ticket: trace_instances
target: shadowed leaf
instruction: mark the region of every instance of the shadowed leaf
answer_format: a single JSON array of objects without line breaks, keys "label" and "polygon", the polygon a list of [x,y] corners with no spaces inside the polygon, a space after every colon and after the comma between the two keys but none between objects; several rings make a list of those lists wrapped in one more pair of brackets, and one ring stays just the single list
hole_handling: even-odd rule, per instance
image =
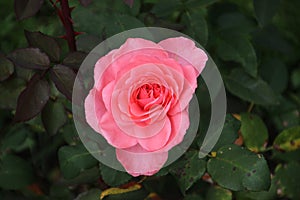
[{"label": "shadowed leaf", "polygon": [[17,156],[11,155],[5,155],[0,161],[0,186],[1,188],[10,190],[10,189],[14,190],[15,189],[20,189],[32,183],[33,179],[33,172],[32,168],[28,162]]},{"label": "shadowed leaf", "polygon": [[16,122],[26,121],[33,118],[34,117],[41,112],[41,111],[49,99],[50,91],[48,83],[46,80],[39,78],[41,77],[37,74],[32,77],[27,86],[21,93],[18,98],[16,112],[14,120]]},{"label": "shadowed leaf", "polygon": [[60,47],[55,39],[40,32],[34,32],[26,31],[25,29],[25,35],[30,46],[38,48],[48,55],[49,56],[51,60],[58,62],[60,58],[60,55],[61,51]]},{"label": "shadowed leaf", "polygon": [[66,123],[67,119],[63,104],[59,102],[48,101],[48,102],[42,112],[42,121],[45,128],[47,132],[51,135],[52,135],[56,134],[59,129]]},{"label": "shadowed leaf", "polygon": [[277,166],[275,172],[275,179],[278,184],[278,189],[280,189],[281,193],[290,199],[294,200],[298,200],[300,196],[300,189],[299,191],[300,185],[300,173],[299,175],[300,168],[300,164],[296,162],[292,162],[285,165],[281,165]]},{"label": "shadowed leaf", "polygon": [[82,63],[86,57],[87,55],[86,53],[77,51],[78,52],[72,52],[70,53],[64,58],[63,63],[65,66],[71,67],[78,70],[80,67]]},{"label": "shadowed leaf", "polygon": [[225,76],[224,77],[225,84],[227,89],[233,94],[241,98],[241,99],[261,105],[275,105],[279,103],[278,98],[275,94],[274,92],[268,84],[261,79],[252,77],[239,68],[234,68],[229,75]]},{"label": "shadowed leaf", "polygon": [[103,164],[100,164],[100,167],[101,175],[105,183],[111,186],[119,186],[129,181],[132,177],[128,174],[126,172],[122,172],[111,168]]},{"label": "shadowed leaf", "polygon": [[59,149],[58,154],[60,168],[65,178],[68,179],[76,177],[80,172],[84,170],[92,167],[97,164],[97,160],[87,151],[83,145],[77,145],[75,146],[64,146]]},{"label": "shadowed leaf", "polygon": [[0,81],[4,81],[5,80],[12,74],[13,74],[14,70],[14,66],[13,63],[4,56],[1,53],[0,56]]},{"label": "shadowed leaf", "polygon": [[197,180],[199,180],[204,173],[206,168],[206,164],[205,160],[201,159],[199,159],[197,150],[192,152],[188,152],[186,153],[184,158],[180,161],[171,169],[170,173],[174,176],[177,181],[182,193],[185,194],[185,191],[189,189]]},{"label": "shadowed leaf", "polygon": [[79,0],[79,1],[81,5],[86,7],[87,6],[92,3],[92,0]]},{"label": "shadowed leaf", "polygon": [[253,77],[257,77],[257,60],[255,51],[250,41],[243,37],[235,37],[235,39],[229,38],[225,38],[224,40],[220,40],[218,44],[217,52],[221,59],[225,61],[232,61],[240,63],[247,73]]},{"label": "shadowed leaf", "polygon": [[40,49],[36,48],[26,48],[24,49],[18,49],[14,51],[10,54],[8,56],[15,64],[21,67],[32,69],[47,69],[49,66],[50,65],[50,61],[47,55],[46,54],[41,52]]},{"label": "shadowed leaf", "polygon": [[53,67],[50,72],[50,77],[59,91],[63,94],[71,101],[72,99],[72,94],[73,86],[76,76],[75,72],[71,69],[70,68],[63,65],[57,65]]},{"label": "shadowed leaf", "polygon": [[18,20],[22,20],[32,16],[36,14],[40,9],[42,5],[44,2],[44,0],[14,0],[15,13]]},{"label": "shadowed leaf", "polygon": [[276,13],[277,9],[278,8],[280,4],[280,0],[253,0],[253,4],[256,17],[258,21],[261,26],[264,26],[271,22],[271,21],[273,17]]}]

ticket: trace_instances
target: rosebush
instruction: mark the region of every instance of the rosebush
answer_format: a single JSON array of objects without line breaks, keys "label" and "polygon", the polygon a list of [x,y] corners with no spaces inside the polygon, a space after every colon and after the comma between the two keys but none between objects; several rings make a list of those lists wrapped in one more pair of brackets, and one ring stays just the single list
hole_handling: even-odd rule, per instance
[{"label": "rosebush", "polygon": [[[299,66],[300,44],[300,34],[299,1],[261,0],[152,0],[105,0],[101,1],[85,0],[26,0],[2,0],[0,4],[1,25],[0,82],[0,199],[175,199],[235,199],[239,200],[250,199],[300,199],[300,153],[300,120],[299,116],[300,102],[300,73]],[[113,35],[129,29],[145,26],[154,26],[172,29],[186,34],[201,44],[215,61],[224,81],[227,92],[227,112],[225,124],[221,136],[211,152],[205,157],[200,159],[198,155],[210,117],[210,97],[203,79],[199,75],[202,69],[196,65],[181,74],[190,73],[184,79],[191,89],[185,100],[189,100],[196,87],[195,82],[197,77],[197,93],[201,114],[199,130],[194,141],[186,153],[174,163],[158,171],[159,167],[138,171],[127,168],[132,175],[112,169],[98,162],[85,148],[79,138],[74,125],[71,100],[74,80],[81,64],[86,56],[96,45]],[[99,132],[114,146],[118,148],[130,147],[109,139],[104,130]],[[161,145],[143,145],[146,150],[160,149]],[[93,120],[99,120],[106,115],[102,112],[89,122],[93,127]],[[94,87],[103,87],[115,80],[106,80],[105,85],[95,83]],[[167,61],[151,57],[150,63],[156,61],[163,64]],[[182,62],[170,64],[181,69]],[[168,69],[173,76],[178,74]],[[144,93],[142,87],[137,92]],[[109,95],[114,91],[107,89]],[[102,73],[111,73],[108,69]],[[162,53],[166,57],[171,55]],[[122,58],[118,62],[123,63]]]}]

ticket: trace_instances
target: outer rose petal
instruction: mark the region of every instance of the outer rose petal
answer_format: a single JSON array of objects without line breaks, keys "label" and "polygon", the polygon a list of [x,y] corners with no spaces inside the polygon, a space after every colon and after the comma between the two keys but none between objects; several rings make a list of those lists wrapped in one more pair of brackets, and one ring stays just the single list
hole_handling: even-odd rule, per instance
[{"label": "outer rose petal", "polygon": [[[96,89],[91,89],[89,93],[85,100],[84,106],[85,108],[85,114],[87,122],[96,132],[100,132],[98,125],[97,113],[95,103],[95,98],[97,91]],[[97,106],[98,108],[98,113],[103,113],[104,111],[104,105],[102,106]],[[100,101],[97,103],[101,103]],[[100,110],[101,109],[103,110]]]},{"label": "outer rose petal", "polygon": [[124,133],[120,129],[116,124],[111,114],[112,113],[106,112],[102,117],[100,122],[101,132],[101,133],[105,138],[108,142],[110,144],[116,148],[128,148],[133,146],[137,144],[137,140],[134,138]]},{"label": "outer rose petal", "polygon": [[185,135],[190,124],[189,119],[188,108],[187,108],[180,113],[179,113],[173,116],[170,116],[169,118],[172,126],[171,129],[174,130],[171,135],[168,143],[162,150],[168,151],[175,146],[183,141]]},{"label": "outer rose petal", "polygon": [[[116,79],[116,75],[129,63],[129,58],[135,54],[154,56],[161,58],[168,58],[168,53],[163,50],[159,45],[151,41],[139,38],[130,38],[118,49],[113,50],[106,55],[100,58],[95,65],[94,74],[95,88],[100,89],[102,84],[106,85],[109,82]],[[117,64],[117,65],[113,64],[117,61],[122,65]],[[118,61],[122,56],[124,61]]]},{"label": "outer rose petal", "polygon": [[190,65],[190,64],[194,66],[197,72],[198,76],[204,68],[207,60],[207,56],[204,51],[196,47],[194,42],[192,40],[182,37],[177,37],[175,38],[169,38],[160,42],[159,41],[159,45],[165,49],[167,51],[171,53],[169,56],[172,57],[184,66],[185,65]]},{"label": "outer rose petal", "polygon": [[119,161],[124,167],[127,172],[133,176],[145,175],[150,176],[154,174],[159,171],[167,160],[168,156],[168,152],[164,152],[156,153],[148,152],[144,150],[138,145],[135,146],[127,149],[116,149],[116,154],[117,158]]}]

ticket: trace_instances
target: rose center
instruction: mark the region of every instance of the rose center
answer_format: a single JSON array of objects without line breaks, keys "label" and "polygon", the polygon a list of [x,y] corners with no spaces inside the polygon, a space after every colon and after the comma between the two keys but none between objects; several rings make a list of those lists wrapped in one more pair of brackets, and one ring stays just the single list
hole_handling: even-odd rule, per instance
[{"label": "rose center", "polygon": [[138,88],[132,93],[131,100],[137,104],[142,110],[147,111],[151,108],[156,105],[161,105],[163,106],[167,104],[170,99],[168,94],[169,93],[167,89],[163,86],[155,83],[151,84],[148,83],[143,85]]}]

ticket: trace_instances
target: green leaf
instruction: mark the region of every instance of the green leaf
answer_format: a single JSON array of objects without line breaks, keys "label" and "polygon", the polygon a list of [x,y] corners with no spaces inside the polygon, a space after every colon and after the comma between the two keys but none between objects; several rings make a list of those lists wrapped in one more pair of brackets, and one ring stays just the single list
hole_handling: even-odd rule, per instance
[{"label": "green leaf", "polygon": [[54,102],[50,100],[46,105],[42,112],[42,121],[45,128],[47,132],[51,135],[52,135],[56,134],[59,129],[66,123],[67,119],[66,113],[63,104],[60,102]]},{"label": "green leaf", "polygon": [[50,93],[50,89],[47,81],[39,77],[41,76],[37,74],[32,77],[32,78],[29,82],[26,88],[21,93],[18,98],[16,112],[14,120],[16,122],[26,121],[33,118],[34,117],[41,112],[43,108],[46,104],[49,98]]},{"label": "green leaf", "polygon": [[208,38],[208,29],[206,21],[202,14],[198,12],[189,14],[191,13],[186,12],[186,13],[183,14],[182,19],[181,17],[182,22],[186,27],[185,33],[196,40],[202,45],[205,46],[207,42]]},{"label": "green leaf", "polygon": [[100,180],[98,179],[101,178],[99,168],[97,165],[89,169],[87,169],[83,171],[77,176],[76,177],[71,179],[63,180],[62,183],[64,185],[70,186],[75,185],[92,184]]},{"label": "green leaf", "polygon": [[285,152],[274,150],[272,152],[272,160],[287,162],[296,161],[300,162],[300,148],[298,149],[293,151]]},{"label": "green leaf", "polygon": [[261,74],[263,79],[267,81],[268,83],[272,88],[275,92],[281,93],[287,88],[288,82],[288,72],[287,68],[283,62],[279,58],[273,57],[266,60],[261,64],[260,71]]},{"label": "green leaf", "polygon": [[189,0],[185,2],[184,3],[185,7],[189,9],[199,8],[209,6],[209,5],[214,3],[220,0]]},{"label": "green leaf", "polygon": [[300,164],[295,162],[294,162],[284,165],[280,165],[276,167],[275,174],[275,179],[278,183],[279,184],[279,188],[284,196],[285,196],[293,200],[298,200],[300,196],[300,189],[299,191],[300,185],[300,173],[299,175],[300,168]]},{"label": "green leaf", "polygon": [[278,8],[280,4],[280,0],[253,0],[253,4],[256,17],[258,21],[261,26],[264,26],[270,23],[273,17],[276,13],[277,9]]},{"label": "green leaf", "polygon": [[9,76],[13,74],[14,70],[14,66],[13,63],[4,56],[1,53],[0,56],[0,81],[2,81],[6,80]]},{"label": "green leaf", "polygon": [[101,194],[101,190],[96,188],[92,188],[94,189],[90,189],[89,191],[82,193],[77,196],[76,200],[96,200],[96,199],[98,200]]},{"label": "green leaf", "polygon": [[44,0],[14,0],[15,13],[18,20],[22,20],[30,17],[34,15],[39,11],[41,7],[44,2]]},{"label": "green leaf", "polygon": [[46,69],[49,67],[50,63],[50,61],[48,57],[45,53],[41,52],[40,49],[36,48],[26,48],[24,49],[18,49],[9,54],[8,57],[9,58],[17,65],[24,68],[33,69],[42,69],[40,70]]},{"label": "green leaf", "polygon": [[296,150],[300,148],[300,126],[296,126],[285,130],[280,133],[275,139],[273,144],[276,149],[278,149],[286,151],[292,151]]},{"label": "green leaf", "polygon": [[0,187],[4,189],[10,190],[19,189],[23,188],[33,182],[33,171],[29,163],[21,158],[17,156],[11,155],[5,155],[0,161]]},{"label": "green leaf", "polygon": [[100,164],[100,166],[101,176],[105,183],[111,186],[116,187],[114,186],[119,186],[129,181],[132,177],[128,174],[127,173],[116,170],[113,169],[103,164]]},{"label": "green leaf", "polygon": [[145,25],[139,20],[138,19],[128,15],[118,14],[111,14],[106,16],[105,23],[105,30],[107,37],[113,36],[115,34],[128,30],[135,28],[144,27]]},{"label": "green leaf", "polygon": [[56,88],[63,94],[71,101],[72,100],[72,96],[73,86],[76,76],[75,72],[71,69],[68,67],[59,64],[53,67],[50,72],[50,77],[55,84]]},{"label": "green leaf", "polygon": [[257,60],[255,51],[252,45],[249,40],[244,37],[235,37],[234,40],[230,37],[230,38],[221,39],[218,43],[217,49],[217,53],[220,58],[225,61],[232,61],[240,63],[246,72],[253,77],[257,77]]},{"label": "green leaf", "polygon": [[57,200],[62,199],[60,200],[67,199],[74,199],[74,197],[70,190],[67,186],[56,184],[58,185],[52,185],[50,189],[50,195],[52,199],[59,199]]},{"label": "green leaf", "polygon": [[[89,53],[87,52],[89,52],[99,44],[101,43],[101,39],[98,37],[93,35],[87,34],[83,34],[79,36],[78,37],[76,41],[77,49],[80,51]],[[64,65],[69,65],[67,64],[66,64]]]},{"label": "green leaf", "polygon": [[225,34],[227,37],[227,41],[229,38],[229,44],[233,35],[235,38],[236,36],[240,37],[244,37],[248,38],[249,33],[256,29],[256,25],[251,18],[248,18],[243,14],[239,12],[233,11],[228,12],[228,11],[221,15],[217,18],[217,27],[220,32],[221,36]]},{"label": "green leaf", "polygon": [[295,104],[290,100],[286,97],[281,96],[279,99],[279,105],[275,106],[268,107],[268,114],[271,118],[272,122],[275,126],[276,130],[281,131],[288,128],[300,125],[299,110]]},{"label": "green leaf", "polygon": [[99,14],[98,16],[96,12],[95,13],[88,9],[81,7],[77,7],[72,13],[72,18],[74,22],[74,26],[76,27],[80,27],[80,31],[97,36],[102,36],[105,20],[105,19],[104,15]]},{"label": "green leaf", "polygon": [[39,48],[41,50],[49,56],[52,61],[58,62],[60,58],[61,50],[61,49],[58,43],[55,39],[40,32],[34,32],[26,31],[25,29],[25,35],[30,46],[33,47]]},{"label": "green leaf", "polygon": [[239,200],[272,200],[276,199],[277,186],[275,182],[275,181],[274,177],[271,182],[271,186],[269,190],[267,191],[254,192],[248,191],[244,191],[236,192],[235,195],[236,199]]},{"label": "green leaf", "polygon": [[232,192],[229,190],[216,186],[212,187],[209,188],[211,189],[209,189],[206,196],[206,200],[231,200],[232,198]]},{"label": "green leaf", "polygon": [[134,16],[138,15],[140,10],[141,4],[140,0],[134,0],[134,2],[132,6],[131,7],[125,4],[122,0],[118,1],[102,0],[104,1],[93,1],[93,5],[89,7],[91,8],[92,6],[96,7],[92,9],[91,10],[98,15],[100,15],[104,13],[117,13],[130,15]]},{"label": "green leaf", "polygon": [[13,79],[11,79],[0,83],[0,108],[3,109],[15,109],[17,105],[17,100],[19,95],[25,87],[25,83],[26,84],[24,80],[17,78]]},{"label": "green leaf", "polygon": [[241,132],[245,146],[252,151],[257,152],[264,150],[268,140],[268,132],[267,128],[265,124],[260,117],[254,114],[248,113],[242,113],[241,116]]},{"label": "green leaf", "polygon": [[21,147],[29,133],[28,129],[22,125],[13,126],[10,130],[9,128],[9,130],[1,140],[0,143],[0,152],[4,152],[9,150],[13,150],[15,151],[19,150],[19,147]]},{"label": "green leaf", "polygon": [[239,120],[235,119],[231,114],[227,114],[226,117],[223,129],[222,128],[222,132],[219,138],[212,151],[216,151],[221,147],[225,145],[231,144],[235,143],[234,142],[238,137],[238,132],[240,128],[241,124]]},{"label": "green leaf", "polygon": [[246,101],[252,102],[256,104],[263,105],[274,105],[279,103],[278,98],[268,84],[261,79],[257,78],[254,78],[250,76],[241,69],[239,68],[234,68],[229,75],[225,76],[224,77],[225,84],[227,89],[233,94]]},{"label": "green leaf", "polygon": [[[77,51],[75,52],[71,52],[65,57],[63,61],[63,65],[70,67],[71,67],[78,70],[80,67],[85,58],[86,58],[87,54],[83,52]],[[97,42],[96,44],[98,44]]]},{"label": "green leaf", "polygon": [[69,123],[71,124],[67,124],[60,129],[60,131],[63,135],[63,137],[66,143],[68,143],[70,145],[75,145],[79,143],[80,143],[80,139],[76,129],[74,123]]},{"label": "green leaf", "polygon": [[74,146],[64,146],[59,149],[58,154],[60,168],[65,178],[68,179],[76,177],[80,172],[84,170],[92,167],[96,165],[97,164],[97,160],[87,151],[83,145],[78,145]]},{"label": "green leaf", "polygon": [[267,163],[263,156],[258,154],[258,155],[241,147],[234,145],[228,145],[219,149],[217,153],[216,157],[210,159],[207,164],[207,170],[213,180],[217,183],[222,187],[235,191],[248,190],[253,191],[257,191],[268,190],[270,185],[270,174]]},{"label": "green leaf", "polygon": [[161,0],[154,4],[154,5],[151,11],[153,13],[158,17],[167,17],[174,13],[177,10],[181,7],[181,1],[179,0],[171,0],[173,1],[165,0]]},{"label": "green leaf", "polygon": [[177,182],[179,186],[182,193],[185,194],[185,193],[195,182],[201,178],[204,173],[206,169],[206,164],[205,160],[201,159],[199,159],[197,151],[190,151],[185,154],[183,159],[182,159],[171,169],[170,173],[173,175]]}]

